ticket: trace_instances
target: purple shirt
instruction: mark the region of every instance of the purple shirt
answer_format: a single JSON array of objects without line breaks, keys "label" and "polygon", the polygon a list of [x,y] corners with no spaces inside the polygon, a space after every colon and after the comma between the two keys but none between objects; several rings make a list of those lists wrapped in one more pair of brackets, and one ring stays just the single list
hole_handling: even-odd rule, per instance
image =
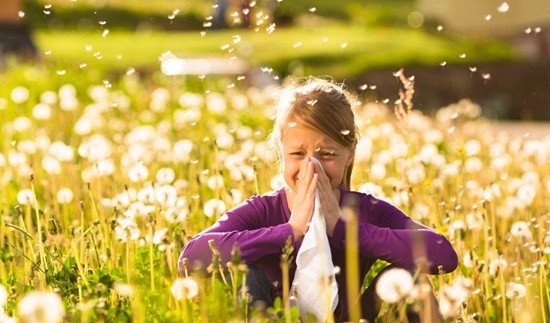
[{"label": "purple shirt", "polygon": [[[280,256],[287,240],[290,236],[294,249],[293,260],[301,244],[301,239],[294,241],[291,227],[288,223],[290,213],[284,188],[269,194],[254,196],[227,212],[213,225],[189,240],[181,252],[180,259],[187,258],[191,269],[205,268],[212,262],[212,255],[208,241],[213,240],[220,253],[222,264],[230,262],[233,246],[237,244],[241,253],[241,259],[246,263],[253,263],[266,271],[280,292],[282,277],[280,266]],[[426,271],[432,274],[438,273],[440,267],[443,272],[451,272],[457,267],[457,255],[449,241],[442,235],[414,221],[393,205],[368,194],[341,189],[340,207],[353,203],[357,208],[359,227],[360,277],[364,277],[375,261],[380,259],[400,267],[413,270],[417,268],[417,260],[421,258],[426,260],[428,265]],[[340,267],[340,273],[336,277],[339,288],[339,300],[344,300],[346,296],[345,231],[346,224],[343,219],[339,219],[329,240],[334,266]],[[290,267],[290,282],[294,279],[295,265]]]}]

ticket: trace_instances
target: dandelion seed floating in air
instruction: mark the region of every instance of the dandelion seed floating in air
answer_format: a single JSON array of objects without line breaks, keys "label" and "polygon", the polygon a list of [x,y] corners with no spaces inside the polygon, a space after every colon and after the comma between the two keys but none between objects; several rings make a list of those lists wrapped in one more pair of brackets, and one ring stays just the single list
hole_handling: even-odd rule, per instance
[{"label": "dandelion seed floating in air", "polygon": [[507,2],[503,2],[497,9],[498,12],[503,13],[508,12],[510,8],[510,7]]}]

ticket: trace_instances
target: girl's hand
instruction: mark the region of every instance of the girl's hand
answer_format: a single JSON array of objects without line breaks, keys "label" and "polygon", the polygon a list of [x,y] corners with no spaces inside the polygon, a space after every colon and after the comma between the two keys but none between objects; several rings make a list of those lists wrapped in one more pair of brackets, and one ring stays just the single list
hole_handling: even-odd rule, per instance
[{"label": "girl's hand", "polygon": [[301,163],[295,191],[291,193],[292,205],[291,215],[288,222],[291,226],[294,234],[294,238],[297,239],[303,237],[306,232],[313,213],[315,192],[316,191],[319,175],[315,173],[313,162],[309,158],[305,158]]},{"label": "girl's hand", "polygon": [[335,189],[333,190],[331,185],[330,180],[323,170],[319,162],[315,159],[315,171],[318,176],[317,184],[317,188],[319,192],[319,197],[321,204],[321,210],[325,218],[327,234],[332,237],[332,235],[338,219],[342,216],[341,210],[339,204],[339,190]]}]

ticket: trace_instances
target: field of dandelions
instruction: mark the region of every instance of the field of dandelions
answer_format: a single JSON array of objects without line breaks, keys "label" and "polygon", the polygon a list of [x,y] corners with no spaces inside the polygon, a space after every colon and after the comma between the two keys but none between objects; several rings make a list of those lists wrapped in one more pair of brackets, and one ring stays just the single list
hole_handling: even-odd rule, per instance
[{"label": "field of dandelions", "polygon": [[[222,213],[252,195],[268,191],[281,184],[276,162],[265,141],[273,121],[272,99],[277,94],[277,87],[254,88],[229,79],[204,79],[192,86],[182,79],[159,76],[145,82],[137,73],[128,73],[116,81],[88,82],[82,78],[32,68],[22,70],[17,81],[3,85],[0,91],[2,135],[0,142],[0,322],[296,322],[296,311],[279,302],[265,313],[247,307],[240,285],[247,266],[239,261],[238,252],[227,267],[214,256],[209,277],[190,272],[179,276],[176,259],[183,245],[193,235],[213,223]],[[459,268],[453,273],[431,277],[446,322],[550,322],[549,258],[550,254],[550,138],[531,140],[495,132],[480,115],[480,107],[467,99],[440,109],[433,118],[424,115],[402,101],[396,115],[392,98],[388,103],[363,102],[355,107],[360,135],[352,187],[390,201],[415,218],[449,237],[459,256]],[[385,299],[400,299],[402,303],[415,304],[415,291],[402,292],[399,275],[382,285]]]}]

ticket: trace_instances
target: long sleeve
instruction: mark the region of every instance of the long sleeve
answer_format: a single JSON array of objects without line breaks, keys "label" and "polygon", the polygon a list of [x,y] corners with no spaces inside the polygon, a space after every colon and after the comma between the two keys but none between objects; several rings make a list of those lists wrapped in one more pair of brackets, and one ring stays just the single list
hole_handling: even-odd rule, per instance
[{"label": "long sleeve", "polygon": [[[416,269],[424,262],[424,271],[435,274],[442,270],[442,272],[452,272],[457,266],[457,255],[451,244],[444,236],[425,226],[412,220],[396,207],[382,200],[377,199],[369,195],[365,195],[349,192],[348,195],[354,194],[353,198],[357,200],[355,203],[359,221],[359,248],[361,256],[369,258],[380,259],[407,269]],[[345,249],[345,222],[340,219],[335,228],[331,241],[333,248],[340,249]]]},{"label": "long sleeve", "polygon": [[[227,212],[213,225],[190,239],[183,249],[180,255],[180,263],[183,258],[187,258],[190,266],[194,269],[208,266],[212,260],[212,254],[209,245],[211,239],[220,252],[221,260],[224,264],[231,259],[231,253],[235,245],[239,247],[241,259],[248,263],[253,263],[262,258],[273,256],[278,260],[288,238],[293,236],[292,229],[287,222],[289,216],[284,195],[279,191],[269,195],[252,197],[238,206]],[[277,261],[274,266],[279,266]]]}]

